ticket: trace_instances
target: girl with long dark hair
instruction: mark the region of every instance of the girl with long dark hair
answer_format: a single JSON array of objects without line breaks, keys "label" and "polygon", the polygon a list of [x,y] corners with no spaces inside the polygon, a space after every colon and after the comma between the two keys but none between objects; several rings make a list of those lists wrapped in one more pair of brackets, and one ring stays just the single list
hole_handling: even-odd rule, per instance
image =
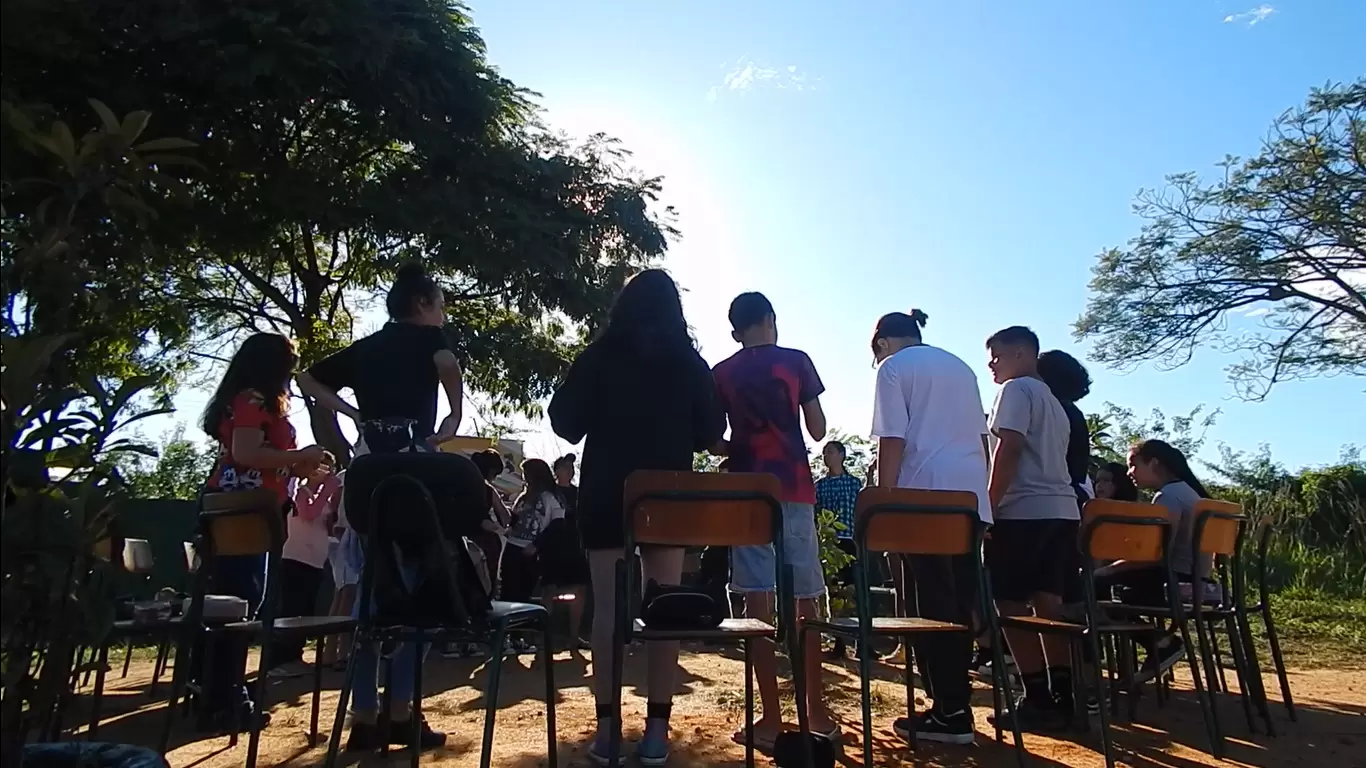
[{"label": "girl with long dark hair", "polygon": [[564,520],[565,506],[550,466],[541,459],[528,459],[522,463],[522,474],[527,486],[513,505],[511,526],[506,535],[506,545],[503,552],[500,576],[503,600],[514,602],[528,602],[541,575],[540,556],[546,541],[545,536],[553,522]]},{"label": "girl with long dark hair", "polygon": [[[201,428],[218,446],[216,465],[205,489],[210,493],[268,489],[277,495],[282,516],[289,497],[290,477],[315,475],[330,459],[320,446],[297,448],[295,431],[288,419],[289,385],[298,359],[293,342],[280,334],[256,333],[245,340],[231,360],[201,419]],[[214,647],[215,661],[207,666],[196,664],[195,677],[204,676],[199,726],[209,729],[236,727],[252,716],[268,722],[268,714],[257,712],[245,690],[235,684],[246,665],[247,644],[233,639],[246,636],[228,634]],[[253,615],[263,599],[265,555],[218,556],[212,560],[211,586],[214,593],[238,597],[247,601]]]},{"label": "girl with long dark hair", "polygon": [[[623,492],[627,476],[639,469],[690,471],[694,455],[719,443],[726,426],[709,367],[697,351],[685,319],[678,287],[665,271],[653,269],[636,274],[622,289],[599,336],[577,357],[550,403],[548,411],[554,432],[572,445],[584,441],[577,523],[589,560],[594,601],[592,640],[598,731],[588,756],[601,765],[609,759],[613,717],[610,663],[616,599],[615,584],[616,563],[623,558],[624,532]],[[647,714],[645,734],[635,754],[643,765],[662,765],[669,755],[668,729],[678,651],[677,643],[651,643],[647,650]],[[663,586],[680,583],[684,551],[679,548],[641,547],[645,583],[651,578]]]},{"label": "girl with long dark hair", "polygon": [[1139,497],[1138,489],[1129,475],[1125,465],[1117,462],[1107,462],[1096,471],[1094,482],[1095,498],[1132,502],[1138,501]]},{"label": "girl with long dark hair", "polygon": [[[1170,561],[1178,582],[1193,584],[1193,595],[1202,595],[1211,567],[1210,558],[1196,554],[1193,533],[1195,519],[1194,506],[1201,499],[1211,496],[1194,474],[1185,455],[1177,448],[1161,440],[1151,439],[1134,444],[1128,455],[1128,472],[1137,487],[1156,492],[1152,502],[1167,508],[1172,529]],[[1165,605],[1167,597],[1166,570],[1153,564],[1118,561],[1096,571],[1096,592],[1102,600],[1112,593],[1125,602],[1141,605]],[[1139,682],[1145,682],[1168,670],[1182,658],[1184,651],[1180,637],[1138,638],[1150,650],[1138,677]]]}]

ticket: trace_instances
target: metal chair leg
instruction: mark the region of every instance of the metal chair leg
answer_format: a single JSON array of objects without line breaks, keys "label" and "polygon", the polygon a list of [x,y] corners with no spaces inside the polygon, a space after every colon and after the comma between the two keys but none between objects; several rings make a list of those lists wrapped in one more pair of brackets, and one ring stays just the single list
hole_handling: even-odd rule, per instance
[{"label": "metal chair leg", "polygon": [[1213,707],[1213,703],[1201,677],[1200,665],[1192,651],[1193,647],[1191,641],[1188,621],[1177,621],[1178,627],[1186,653],[1198,699],[1206,725],[1207,734],[1211,744],[1211,755],[1222,760],[1224,753],[1223,739]]},{"label": "metal chair leg", "polygon": [[127,639],[125,648],[124,661],[121,674],[119,679],[126,679],[130,668],[131,658],[133,653],[134,643],[134,638],[130,635]]},{"label": "metal chair leg", "polygon": [[324,763],[324,768],[335,768],[341,745],[341,737],[345,722],[347,707],[356,676],[355,649],[360,646],[359,633],[353,636],[352,653],[348,656],[346,670],[339,694],[338,704],[333,727],[330,734],[328,751]]},{"label": "metal chair leg", "polygon": [[[1099,708],[1100,727],[1102,738],[1102,748],[1107,768],[1114,768],[1115,762],[1110,730],[1111,726],[1109,711],[1104,704],[1105,686],[1099,673],[1095,680],[1096,693],[1099,700],[1102,704]],[[1097,632],[1086,632],[1086,641],[1090,643],[1094,655],[1099,659],[1101,650],[1099,637]],[[1110,695],[1115,695],[1113,690]]]},{"label": "metal chair leg", "polygon": [[312,699],[309,742],[311,746],[316,746],[319,737],[318,726],[320,715],[320,702],[322,686],[323,666],[321,662],[323,650],[323,639],[320,635],[315,641],[315,654],[313,676],[314,687]]},{"label": "metal chair leg", "polygon": [[488,677],[485,693],[485,716],[480,759],[480,768],[489,768],[491,763],[501,672],[503,657],[502,649],[507,630],[507,622],[500,622],[495,629],[492,640],[493,651],[488,666]]},{"label": "metal chair leg", "polygon": [[550,767],[558,766],[558,740],[556,718],[557,692],[554,676],[554,655],[550,646],[551,632],[551,626],[547,615],[545,622],[543,635],[545,642],[545,646],[542,650],[545,668],[547,737],[547,762]]},{"label": "metal chair leg", "polygon": [[1253,701],[1258,698],[1256,691],[1256,685],[1252,680],[1239,633],[1236,629],[1236,617],[1228,614],[1224,619],[1225,630],[1230,644],[1230,651],[1235,667],[1235,676],[1240,688],[1240,698],[1244,711],[1248,727],[1249,733],[1255,734],[1257,730],[1253,708]]},{"label": "metal chair leg", "polygon": [[1263,595],[1262,600],[1263,607],[1261,613],[1267,634],[1273,661],[1276,670],[1284,704],[1287,710],[1289,718],[1292,722],[1297,722],[1297,716],[1285,665],[1267,596]]},{"label": "metal chair leg", "polygon": [[418,768],[421,751],[422,718],[421,713],[422,687],[422,670],[425,653],[425,639],[423,631],[419,629],[413,647],[414,658],[413,665],[412,695],[409,721],[411,730],[410,763],[411,768]]},{"label": "metal chair leg", "polygon": [[[754,754],[754,687],[752,639],[747,637],[743,641],[744,649],[745,683],[745,727],[746,743],[745,748],[747,768],[751,768],[755,765]],[[619,690],[620,678],[613,680],[614,690]],[[621,669],[618,663],[617,670]]]},{"label": "metal chair leg", "polygon": [[268,675],[273,637],[269,632],[262,639],[261,653],[259,657],[254,708],[250,713],[251,721],[248,725],[250,730],[247,760],[245,764],[246,768],[255,768],[259,753],[260,737],[264,712],[268,711],[267,701],[268,691]]},{"label": "metal chair leg", "polygon": [[90,724],[87,733],[87,741],[93,741],[97,734],[100,723],[100,713],[105,683],[108,652],[108,644],[102,644],[99,649],[94,693],[92,699],[92,708]]}]

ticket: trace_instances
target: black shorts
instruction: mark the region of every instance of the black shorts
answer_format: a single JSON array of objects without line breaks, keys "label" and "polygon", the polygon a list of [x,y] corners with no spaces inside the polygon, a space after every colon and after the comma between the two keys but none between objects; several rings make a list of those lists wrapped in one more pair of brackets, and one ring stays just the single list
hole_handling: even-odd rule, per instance
[{"label": "black shorts", "polygon": [[1001,520],[996,522],[984,547],[985,560],[990,574],[995,599],[1013,602],[1028,602],[1035,594],[1044,593],[1062,597],[1069,592],[1069,581],[1076,579],[1079,561],[1077,540],[1079,521],[1071,520],[1046,519],[1042,520]]}]

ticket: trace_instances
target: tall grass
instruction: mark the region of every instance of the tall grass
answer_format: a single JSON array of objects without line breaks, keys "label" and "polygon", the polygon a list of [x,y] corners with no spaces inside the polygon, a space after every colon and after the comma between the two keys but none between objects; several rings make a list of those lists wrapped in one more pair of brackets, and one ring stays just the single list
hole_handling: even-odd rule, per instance
[{"label": "tall grass", "polygon": [[[1241,504],[1255,531],[1263,521],[1269,521],[1274,531],[1267,554],[1268,588],[1274,593],[1290,590],[1302,593],[1316,593],[1343,598],[1366,598],[1366,495],[1363,491],[1363,475],[1355,472],[1320,472],[1287,478],[1274,488],[1263,490],[1235,487],[1217,488],[1215,495]],[[1256,586],[1257,551],[1255,539],[1250,538],[1244,556],[1244,564],[1249,586]]]}]

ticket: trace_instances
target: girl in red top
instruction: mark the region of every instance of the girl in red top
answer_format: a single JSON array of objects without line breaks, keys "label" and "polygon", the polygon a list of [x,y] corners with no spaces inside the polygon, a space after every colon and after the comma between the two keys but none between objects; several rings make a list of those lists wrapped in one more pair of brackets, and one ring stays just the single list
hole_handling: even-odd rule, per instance
[{"label": "girl in red top", "polygon": [[[222,380],[203,414],[202,428],[220,446],[216,467],[206,487],[210,493],[265,488],[276,491],[283,516],[291,476],[310,476],[329,460],[327,452],[317,445],[297,449],[295,433],[287,418],[289,386],[298,358],[292,341],[278,334],[258,333],[246,339],[230,362]],[[268,722],[266,714],[257,712],[245,691],[233,683],[246,665],[246,644],[216,643],[214,662],[200,668],[204,691],[199,723],[204,728],[242,727],[251,716]],[[265,558],[258,555],[214,557],[210,579],[210,593],[244,598],[254,615],[263,597]]]}]

